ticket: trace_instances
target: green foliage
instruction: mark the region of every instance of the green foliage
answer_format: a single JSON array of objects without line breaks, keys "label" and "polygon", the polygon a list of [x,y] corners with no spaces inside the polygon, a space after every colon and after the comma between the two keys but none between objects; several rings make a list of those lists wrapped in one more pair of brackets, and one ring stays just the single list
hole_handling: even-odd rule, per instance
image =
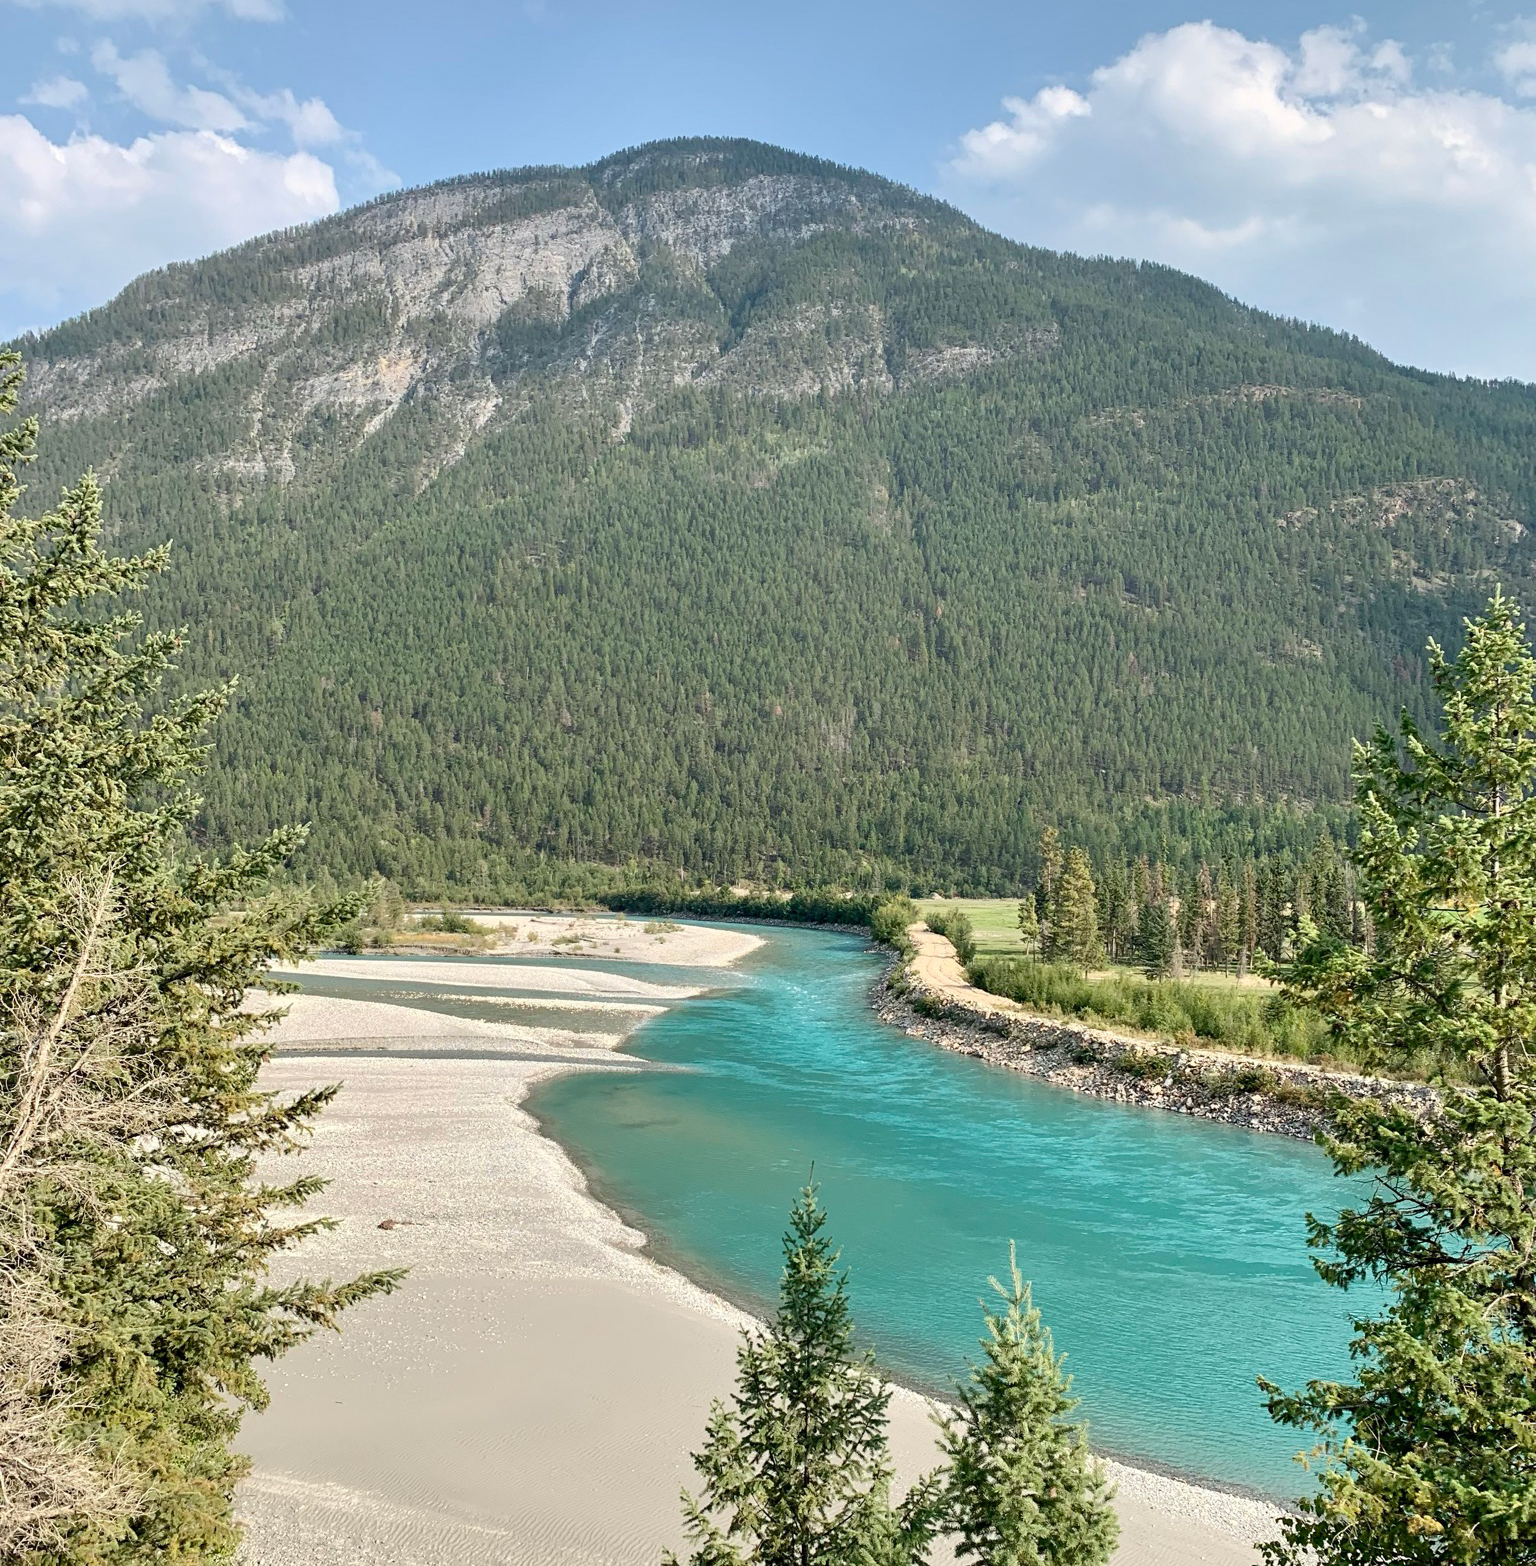
[{"label": "green foliage", "polygon": [[1190,982],[1150,980],[1122,973],[1090,978],[1073,966],[1018,959],[982,958],[970,970],[973,984],[1047,1014],[1129,1025],[1143,1031],[1173,1037],[1186,1032],[1232,1052],[1350,1060],[1348,1044],[1330,1036],[1322,1019],[1313,1010],[1261,992]]},{"label": "green foliage", "polygon": [[907,931],[910,925],[918,921],[920,916],[916,906],[908,897],[886,898],[876,905],[870,917],[870,932],[875,941],[892,947],[905,954],[909,953],[910,943]]},{"label": "green foliage", "polygon": [[[182,642],[165,633],[130,642],[138,617],[109,610],[115,596],[143,586],[166,563],[163,551],[138,559],[111,559],[100,550],[101,493],[89,476],[65,492],[56,509],[32,520],[15,516],[17,466],[31,459],[31,425],[0,434],[0,1024],[0,1106],[22,1119],[0,1126],[0,1144],[23,1145],[28,1097],[16,1084],[37,1067],[36,1019],[55,1016],[74,1037],[109,1018],[90,1013],[100,983],[105,1007],[118,988],[98,975],[76,988],[84,953],[97,952],[105,973],[131,976],[137,1007],[93,1090],[111,1106],[142,1100],[159,1111],[149,1135],[118,1117],[104,1136],[93,1111],[74,1132],[65,1116],[27,1182],[27,1212],[0,1236],[0,1253],[30,1252],[64,1350],[52,1394],[67,1408],[75,1447],[112,1469],[133,1498],[127,1520],[64,1519],[61,1542],[37,1560],[107,1563],[225,1556],[238,1540],[230,1501],[246,1462],[231,1450],[243,1410],[266,1402],[257,1366],[326,1325],[349,1303],[393,1285],[393,1274],[343,1283],[268,1283],[267,1262],[314,1230],[318,1222],[278,1219],[317,1191],[309,1178],[270,1188],[255,1182],[257,1157],[293,1147],[332,1092],[319,1089],[286,1104],[257,1087],[260,1021],[241,1008],[271,963],[298,959],[357,904],[322,905],[261,890],[300,838],[289,830],[219,859],[187,853],[182,833],[199,806],[186,781],[204,759],[203,729],[230,699],[227,687],[147,708]],[[18,370],[0,357],[0,415],[14,409]],[[82,905],[103,911],[81,923]]]},{"label": "green foliage", "polygon": [[714,1403],[703,1447],[693,1460],[704,1485],[700,1498],[682,1497],[693,1566],[913,1566],[939,1532],[955,1535],[957,1556],[990,1566],[1105,1566],[1119,1535],[1110,1487],[1088,1448],[1086,1427],[1069,1422],[1078,1402],[1010,1250],[1010,1290],[990,1280],[1005,1302],[1002,1312],[986,1311],[985,1361],[957,1391],[958,1407],[942,1419],[944,1465],[916,1482],[898,1506],[891,1505],[886,1429],[889,1393],[876,1374],[872,1353],[857,1353],[840,1259],[824,1235],[825,1216],[811,1184],[792,1208],[778,1310],[765,1332],[748,1331],[738,1352],[738,1385],[731,1405]]},{"label": "green foliage", "polygon": [[885,1443],[889,1391],[875,1372],[872,1355],[855,1351],[845,1276],[824,1231],[825,1217],[813,1186],[807,1186],[793,1209],[784,1242],[779,1309],[764,1333],[748,1332],[738,1352],[738,1382],[732,1405],[714,1404],[703,1448],[693,1458],[703,1484],[699,1499],[683,1496],[693,1566],[867,1566],[910,1558],[922,1532],[892,1509],[889,1499],[891,1469]]},{"label": "green foliage", "polygon": [[976,944],[975,933],[971,920],[963,910],[930,907],[924,919],[930,930],[947,938],[951,943],[962,964],[970,964],[976,955]]},{"label": "green foliage", "polygon": [[1010,1246],[1010,1286],[989,1280],[1004,1302],[1003,1311],[985,1311],[985,1363],[973,1367],[969,1382],[958,1390],[958,1412],[944,1421],[943,1513],[947,1530],[957,1535],[955,1556],[986,1566],[1105,1566],[1119,1541],[1109,1482],[1088,1448],[1086,1428],[1068,1421],[1078,1405],[1048,1329],[1043,1326]]},{"label": "green foliage", "polygon": [[781,897],[710,891],[674,891],[663,888],[622,891],[604,894],[597,900],[611,911],[646,915],[675,913],[701,918],[732,920],[768,920],[801,924],[820,924],[868,927],[880,900],[835,892],[797,892]]},{"label": "green foliage", "polygon": [[1527,1047],[1536,1014],[1536,664],[1510,602],[1495,595],[1453,662],[1431,645],[1431,669],[1444,709],[1443,735],[1432,739],[1405,715],[1398,745],[1384,732],[1356,754],[1361,892],[1376,936],[1370,953],[1319,930],[1286,975],[1293,994],[1322,1010],[1338,1037],[1372,1061],[1431,1055],[1470,1073],[1470,1087],[1447,1089],[1441,1111],[1424,1117],[1367,1101],[1337,1105],[1327,1147],[1341,1177],[1375,1176],[1371,1198],[1328,1223],[1308,1218],[1319,1274],[1342,1289],[1370,1280],[1389,1293],[1384,1310],[1355,1319],[1354,1382],[1315,1381],[1291,1395],[1264,1381],[1273,1417],[1320,1436],[1321,1485],[1265,1552],[1272,1565],[1365,1566],[1379,1562],[1503,1566],[1531,1560],[1536,1534],[1536,1075]]},{"label": "green foliage", "polygon": [[[643,276],[571,312],[526,297],[475,344],[406,343],[465,387],[491,381],[504,409],[471,433],[452,396],[410,396],[367,438],[361,409],[317,426],[298,389],[402,350],[357,284],[327,288],[318,264],[381,245],[396,199],[138,281],[115,303],[27,343],[41,364],[105,355],[106,385],[137,389],[60,427],[48,480],[108,461],[124,549],[176,536],[177,557],[147,593],[154,624],[175,625],[217,606],[181,655],[189,690],[243,672],[197,829],[214,846],[294,818],[316,822],[305,863],[346,883],[381,873],[421,898],[576,900],[665,879],[849,886],[870,894],[922,885],[1013,895],[1032,876],[1046,819],[1102,865],[1142,853],[1183,869],[1288,851],[1302,858],[1344,819],[1346,739],[1404,700],[1420,711],[1424,635],[1450,632],[1489,576],[1524,584],[1536,553],[1536,392],[1399,371],[1354,340],[1249,310],[1166,268],[1048,254],[986,235],[956,212],[872,177],[751,143],[695,141],[642,149],[587,168],[489,175],[459,226],[728,189],[760,175],[794,182],[816,219],[763,228],[697,270],[636,239]],[[174,345],[240,327],[263,345],[214,369],[175,373]],[[658,380],[580,369],[600,325],[603,344],[641,343]],[[875,321],[857,390],[806,395],[800,385],[836,385],[861,321]],[[722,353],[708,380],[672,384],[676,343]],[[270,340],[253,329],[301,297],[306,323]],[[619,385],[632,418],[617,440]]]},{"label": "green foliage", "polygon": [[1170,1075],[1172,1063],[1167,1056],[1154,1051],[1125,1049],[1113,1057],[1112,1064],[1116,1071],[1135,1080],[1149,1080]]},{"label": "green foliage", "polygon": [[361,905],[355,917],[341,926],[333,938],[335,945],[343,950],[356,953],[368,948],[388,948],[406,921],[405,901],[397,886],[386,878],[374,876],[365,884],[361,897]]},{"label": "green foliage", "polygon": [[1087,970],[1102,963],[1105,954],[1099,931],[1095,885],[1087,855],[1080,847],[1068,851],[1060,876],[1053,890],[1046,956]]},{"label": "green foliage", "polygon": [[1037,955],[1040,949],[1041,929],[1034,896],[1025,896],[1018,904],[1017,922],[1022,946],[1027,955]]},{"label": "green foliage", "polygon": [[445,908],[437,914],[421,916],[413,921],[410,928],[424,932],[463,935],[481,935],[490,933],[488,928],[466,915],[455,910]]},{"label": "green foliage", "polygon": [[1138,931],[1138,955],[1149,979],[1163,979],[1173,971],[1178,955],[1177,929],[1167,900],[1160,897],[1148,904],[1141,918]]}]

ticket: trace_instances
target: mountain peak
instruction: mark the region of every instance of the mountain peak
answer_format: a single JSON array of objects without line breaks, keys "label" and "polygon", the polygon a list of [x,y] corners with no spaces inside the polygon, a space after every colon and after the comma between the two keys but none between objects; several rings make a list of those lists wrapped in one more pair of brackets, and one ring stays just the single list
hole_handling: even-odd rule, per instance
[{"label": "mountain peak", "polygon": [[[760,394],[797,396],[895,384],[884,313],[868,287],[846,285],[870,259],[846,248],[862,239],[980,234],[960,213],[877,176],[751,141],[693,138],[647,144],[578,168],[528,168],[471,175],[393,194],[318,223],[265,236],[214,257],[146,274],[109,305],[26,342],[32,404],[68,420],[175,392],[190,377],[233,372],[253,382],[250,432],[232,443],[221,471],[228,484],[297,478],[320,444],[333,452],[368,439],[410,395],[428,395],[457,410],[438,468],[499,413],[521,406],[536,380],[554,394],[608,405],[615,429],[669,388],[690,382],[735,384]],[[843,251],[816,281],[808,271],[775,306],[772,297],[789,253],[820,240]],[[776,346],[762,351],[766,318],[777,320]],[[332,437],[319,444],[304,432],[318,418]]]}]

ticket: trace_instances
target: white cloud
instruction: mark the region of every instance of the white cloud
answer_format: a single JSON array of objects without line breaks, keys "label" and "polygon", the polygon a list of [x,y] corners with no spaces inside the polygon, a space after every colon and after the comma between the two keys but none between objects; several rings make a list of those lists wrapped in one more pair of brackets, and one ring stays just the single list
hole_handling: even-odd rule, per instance
[{"label": "white cloud", "polygon": [[329,145],[343,141],[348,135],[324,101],[315,96],[300,102],[289,88],[265,95],[237,87],[232,96],[260,121],[286,123],[296,146],[303,148]]},{"label": "white cloud", "polygon": [[229,137],[205,130],[166,131],[120,145],[90,134],[57,145],[21,115],[0,116],[0,202],[13,242],[0,251],[1,336],[28,322],[40,323],[108,297],[141,272],[172,260],[202,255],[268,230],[317,218],[337,210],[339,202],[333,169],[308,151],[277,155],[242,146]]},{"label": "white cloud", "polygon": [[285,10],[282,0],[15,0],[33,10],[50,5],[74,10],[96,20],[106,22],[133,20],[155,23],[188,23],[209,10],[219,10],[236,19],[256,21],[276,21],[283,18]]},{"label": "white cloud", "polygon": [[250,122],[235,104],[221,94],[192,86],[177,86],[161,53],[148,49],[124,58],[111,42],[102,42],[93,49],[90,62],[100,72],[112,79],[128,103],[156,122],[192,129],[228,133],[248,128]]},{"label": "white cloud", "polygon": [[89,91],[84,83],[63,75],[34,83],[21,102],[61,110],[73,110],[82,106],[89,98]]},{"label": "white cloud", "polygon": [[1494,66],[1506,79],[1514,91],[1521,96],[1536,96],[1536,40],[1524,39],[1511,42],[1494,55]]},{"label": "white cloud", "polygon": [[[1021,239],[1080,251],[1140,255],[1196,271],[1250,302],[1355,331],[1396,357],[1436,368],[1536,379],[1536,110],[1483,92],[1415,89],[1411,61],[1395,42],[1369,46],[1361,28],[1318,28],[1287,49],[1205,22],[1145,37],[1122,58],[1096,71],[1082,93],[1054,85],[1028,99],[1005,100],[1006,117],[966,134],[946,176],[950,192],[969,209]],[[1510,80],[1536,79],[1536,62],[1511,45],[1496,61]]]}]

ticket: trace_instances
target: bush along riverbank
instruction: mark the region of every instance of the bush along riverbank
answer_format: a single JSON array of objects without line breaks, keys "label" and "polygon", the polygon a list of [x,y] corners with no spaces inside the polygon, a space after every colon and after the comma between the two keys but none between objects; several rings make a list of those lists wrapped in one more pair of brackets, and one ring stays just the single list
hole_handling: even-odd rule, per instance
[{"label": "bush along riverbank", "polygon": [[1305,1062],[1243,1056],[1134,1037],[1064,1019],[1032,1015],[967,983],[951,948],[942,955],[955,969],[954,981],[931,982],[916,971],[923,954],[918,942],[929,945],[937,938],[918,925],[908,935],[908,952],[898,956],[870,996],[878,1018],[928,1042],[1071,1089],[1121,1103],[1133,1103],[1264,1132],[1311,1139],[1329,1120],[1329,1106],[1339,1095],[1407,1105],[1422,1113],[1439,1103],[1434,1087],[1323,1068]]}]

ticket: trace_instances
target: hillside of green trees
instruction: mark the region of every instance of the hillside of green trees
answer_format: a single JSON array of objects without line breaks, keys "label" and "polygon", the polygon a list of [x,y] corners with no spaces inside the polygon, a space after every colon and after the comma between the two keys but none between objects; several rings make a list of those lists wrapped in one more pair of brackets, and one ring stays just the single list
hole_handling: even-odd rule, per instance
[{"label": "hillside of green trees", "polygon": [[525,170],[450,182],[141,279],[109,306],[20,345],[46,443],[28,478],[36,510],[87,465],[101,474],[113,548],[173,543],[171,567],[144,595],[151,625],[195,625],[179,674],[189,689],[239,673],[241,686],[219,734],[198,835],[216,848],[297,818],[314,824],[302,869],[346,880],[379,872],[418,896],[588,895],[657,880],[1011,892],[1037,879],[1040,829],[1052,824],[1100,864],[1145,855],[1182,867],[1309,853],[1321,832],[1342,830],[1350,739],[1424,699],[1426,637],[1450,640],[1497,580],[1521,597],[1532,571],[1536,389],[1405,371],[1350,337],[1262,314],[1164,267],[1050,254],[990,235],[952,209],[867,175],[750,142],[659,143],[577,170]]}]

